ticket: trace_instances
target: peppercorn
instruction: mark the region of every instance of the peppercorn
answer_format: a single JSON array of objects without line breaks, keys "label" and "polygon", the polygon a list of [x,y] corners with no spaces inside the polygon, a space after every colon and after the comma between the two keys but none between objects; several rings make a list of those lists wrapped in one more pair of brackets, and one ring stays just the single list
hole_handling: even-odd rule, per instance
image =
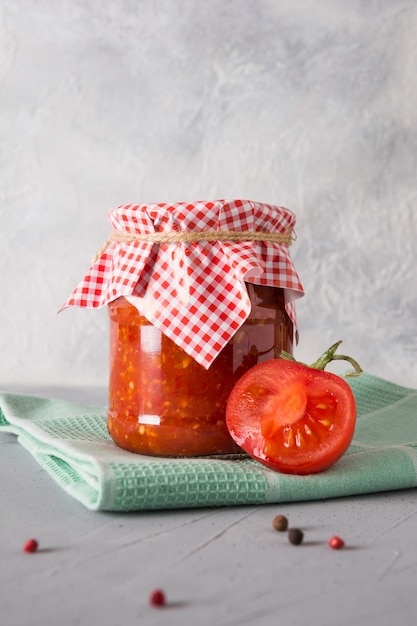
[{"label": "peppercorn", "polygon": [[293,528],[289,530],[288,536],[289,542],[295,545],[298,545],[302,543],[304,535],[302,531],[297,528]]},{"label": "peppercorn", "polygon": [[152,606],[159,607],[165,606],[166,602],[166,599],[165,594],[161,589],[157,589],[152,592],[150,596],[149,601]]},{"label": "peppercorn", "polygon": [[339,536],[335,535],[336,536],[331,537],[328,541],[329,546],[333,549],[340,549],[344,547],[345,546],[345,542]]},{"label": "peppercorn", "polygon": [[287,530],[288,526],[288,519],[283,515],[278,515],[273,519],[272,524],[273,528],[277,531],[282,532]]},{"label": "peppercorn", "polygon": [[38,547],[38,542],[37,540],[32,538],[32,539],[27,540],[24,544],[23,548],[24,552],[29,553],[33,553],[37,551]]}]

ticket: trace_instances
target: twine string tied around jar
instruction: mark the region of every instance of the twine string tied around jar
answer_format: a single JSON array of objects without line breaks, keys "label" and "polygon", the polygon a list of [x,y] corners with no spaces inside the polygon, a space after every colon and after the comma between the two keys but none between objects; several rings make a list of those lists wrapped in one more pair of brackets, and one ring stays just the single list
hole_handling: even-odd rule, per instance
[{"label": "twine string tied around jar", "polygon": [[123,242],[128,243],[137,241],[148,243],[189,243],[223,241],[221,242],[244,241],[264,241],[284,244],[289,247],[296,238],[295,234],[293,230],[289,230],[284,233],[259,231],[229,231],[231,230],[219,231],[208,230],[206,231],[189,231],[157,232],[145,234],[113,231],[104,244],[94,257],[92,261],[93,264],[101,257],[112,242]]}]

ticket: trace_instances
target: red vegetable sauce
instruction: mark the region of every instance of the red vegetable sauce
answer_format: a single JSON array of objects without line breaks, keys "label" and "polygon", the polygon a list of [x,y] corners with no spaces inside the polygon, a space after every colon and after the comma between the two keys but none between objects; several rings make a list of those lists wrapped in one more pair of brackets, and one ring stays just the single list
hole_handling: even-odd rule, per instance
[{"label": "red vegetable sauce", "polygon": [[246,283],[253,308],[248,318],[207,370],[151,324],[123,296],[109,303],[110,327],[110,366],[108,428],[111,436],[118,446],[137,453],[164,456],[197,456],[234,453],[240,450],[229,435],[225,421],[225,408],[229,393],[240,376],[258,362],[277,357],[282,349],[292,353],[293,339],[293,325],[285,309],[283,289]]}]

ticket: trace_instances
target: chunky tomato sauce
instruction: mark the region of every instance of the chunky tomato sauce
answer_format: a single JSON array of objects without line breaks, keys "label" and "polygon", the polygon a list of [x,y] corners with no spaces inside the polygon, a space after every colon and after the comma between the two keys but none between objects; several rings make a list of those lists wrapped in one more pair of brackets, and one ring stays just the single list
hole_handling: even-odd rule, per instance
[{"label": "chunky tomato sauce", "polygon": [[282,349],[292,353],[293,326],[285,310],[283,289],[247,284],[248,291],[252,302],[252,310],[250,316],[207,370],[152,325],[123,296],[109,304],[110,324],[110,365],[108,427],[110,435],[118,446],[137,453],[161,456],[198,456],[241,452],[229,434],[225,420],[225,408],[230,391],[242,374],[259,362],[276,357]]}]

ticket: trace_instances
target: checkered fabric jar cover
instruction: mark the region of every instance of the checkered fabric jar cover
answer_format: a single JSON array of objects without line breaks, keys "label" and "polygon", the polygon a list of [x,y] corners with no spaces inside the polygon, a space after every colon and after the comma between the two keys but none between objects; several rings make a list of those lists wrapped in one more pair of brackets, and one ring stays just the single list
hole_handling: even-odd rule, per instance
[{"label": "checkered fabric jar cover", "polygon": [[[288,245],[293,234],[295,225],[295,215],[286,208],[244,200],[221,200],[210,202],[203,201],[120,206],[106,213],[114,231],[83,279],[63,306],[101,307],[123,295],[156,327],[207,369],[249,315],[251,306],[244,282],[283,288],[285,293],[286,310],[297,332],[294,300],[303,295],[303,288],[290,256]],[[248,239],[237,240],[236,234],[248,231]],[[274,234],[282,234],[282,240],[274,240]]]}]

